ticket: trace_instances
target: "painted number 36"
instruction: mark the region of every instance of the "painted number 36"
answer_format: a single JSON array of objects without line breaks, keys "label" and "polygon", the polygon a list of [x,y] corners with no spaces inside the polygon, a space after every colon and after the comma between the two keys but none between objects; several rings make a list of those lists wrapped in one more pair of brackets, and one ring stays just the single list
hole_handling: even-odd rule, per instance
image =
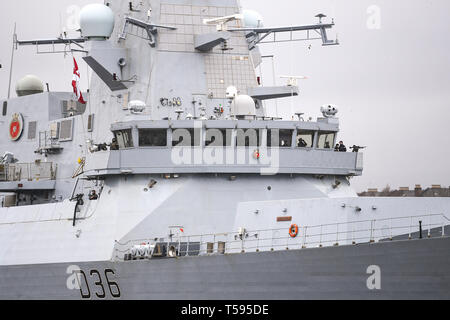
[{"label": "painted number 36", "polygon": [[108,297],[117,298],[122,297],[118,283],[111,280],[115,273],[112,269],[106,269],[103,274],[105,282],[103,281],[101,273],[97,270],[90,270],[88,274],[87,274],[77,266],[70,266],[67,270],[67,274],[71,275],[67,278],[67,288],[70,290],[79,290],[82,299],[89,299],[94,296],[91,293],[91,287],[93,291],[98,299],[104,299]]}]

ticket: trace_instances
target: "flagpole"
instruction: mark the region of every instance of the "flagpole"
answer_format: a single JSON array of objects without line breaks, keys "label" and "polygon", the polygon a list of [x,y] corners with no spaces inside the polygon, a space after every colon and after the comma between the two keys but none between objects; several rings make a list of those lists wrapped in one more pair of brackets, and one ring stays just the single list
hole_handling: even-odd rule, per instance
[{"label": "flagpole", "polygon": [[9,78],[8,95],[8,100],[10,99],[11,89],[12,76],[13,72],[14,56],[16,41],[16,36],[17,38],[16,31],[16,27],[17,23],[15,23],[14,26],[13,42],[12,49],[11,57],[10,70]]}]

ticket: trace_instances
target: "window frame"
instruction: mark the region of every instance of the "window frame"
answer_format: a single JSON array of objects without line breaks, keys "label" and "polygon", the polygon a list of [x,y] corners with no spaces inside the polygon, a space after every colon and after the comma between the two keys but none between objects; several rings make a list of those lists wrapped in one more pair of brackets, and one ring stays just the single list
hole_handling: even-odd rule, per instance
[{"label": "window frame", "polygon": [[[139,148],[167,148],[169,145],[169,140],[168,129],[160,128],[139,128],[138,131],[138,144]],[[163,145],[143,145],[141,144],[142,140],[141,141],[142,132],[145,131],[158,131],[161,133],[161,137],[163,132],[165,133],[165,144]]]},{"label": "window frame", "polygon": [[[334,151],[336,139],[337,137],[337,132],[335,132],[329,131],[331,132],[323,131],[319,131],[317,137],[316,148],[322,150],[330,150]],[[331,143],[329,148],[324,147],[326,142],[328,141],[325,139],[323,148],[320,145],[321,140],[320,142],[322,136],[330,136],[328,135],[333,135],[333,140]]]},{"label": "window frame", "polygon": [[[201,128],[175,128],[177,129],[172,129],[170,142],[169,145],[173,148],[196,148],[203,147],[203,129]],[[191,143],[189,145],[185,145],[184,142],[184,138],[181,142],[180,140],[175,141],[174,138],[174,133],[177,131],[188,131],[191,139]],[[194,139],[196,138],[195,131],[199,131],[199,140],[197,141]],[[177,144],[175,146],[175,143],[179,143]],[[181,135],[180,138],[182,137]]]},{"label": "window frame", "polygon": [[[114,131],[114,136],[119,146],[119,150],[123,150],[130,149],[134,148],[133,134],[133,130],[131,128],[129,129],[123,129]],[[123,134],[125,132],[129,133],[129,141],[128,141],[130,146],[125,146],[125,142],[124,145],[124,147],[121,147],[121,145],[118,135],[119,132]],[[123,143],[123,140],[122,141]]]},{"label": "window frame", "polygon": [[[313,149],[315,145],[315,139],[317,131],[311,130],[306,130],[298,129],[296,134],[296,138],[295,140],[296,142],[295,147],[299,149]],[[308,137],[310,133],[311,135],[311,144],[305,147],[300,147],[299,144],[299,140],[300,136],[304,135],[302,136],[308,135]]]},{"label": "window frame", "polygon": [[[209,128],[205,130],[204,142],[204,146],[207,148],[228,148],[233,146],[233,139],[234,131],[233,129],[221,128]],[[215,142],[208,141],[208,134],[212,131],[216,131],[221,132],[223,138],[222,145],[210,145]],[[209,144],[207,143],[210,142]]]},{"label": "window frame", "polygon": [[[277,148],[288,149],[293,147],[292,144],[295,131],[294,129],[276,128],[272,128],[267,130],[267,147],[270,148]],[[290,139],[287,139],[288,143],[288,144],[283,146],[281,145],[282,139],[281,140],[282,136],[280,133],[283,131],[289,131],[290,133]],[[278,142],[276,146],[272,146],[272,131],[274,131],[274,130],[278,131]]]},{"label": "window frame", "polygon": [[[237,148],[258,148],[262,147],[262,144],[264,140],[264,133],[265,135],[264,129],[258,128],[239,128],[235,130],[234,146]],[[255,142],[250,140],[251,137],[246,133],[250,130],[255,130],[257,133],[257,140],[256,145],[252,145],[251,142]],[[238,135],[242,132],[244,132],[244,136],[245,142],[244,140],[244,145],[239,145],[240,139],[240,135]],[[247,142],[247,138],[248,140],[249,138],[248,143]]]}]

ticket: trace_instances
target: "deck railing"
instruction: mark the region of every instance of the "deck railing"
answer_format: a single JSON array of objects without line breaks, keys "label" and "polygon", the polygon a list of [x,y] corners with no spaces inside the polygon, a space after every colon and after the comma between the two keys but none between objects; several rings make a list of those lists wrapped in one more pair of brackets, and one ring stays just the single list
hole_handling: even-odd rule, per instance
[{"label": "deck railing", "polygon": [[420,238],[445,237],[445,227],[450,224],[450,219],[443,214],[428,214],[426,215],[401,217],[336,223],[311,226],[299,226],[299,231],[296,237],[292,237],[289,233],[289,228],[257,230],[251,231],[243,229],[238,232],[196,235],[174,235],[168,239],[141,239],[128,241],[124,243],[116,242],[115,251],[116,259],[122,260],[131,254],[133,248],[140,245],[153,249],[132,258],[151,258],[157,245],[164,246],[167,254],[171,248],[177,257],[190,256],[275,251],[338,246],[364,244],[387,241],[404,240]]},{"label": "deck railing", "polygon": [[13,181],[28,181],[51,180],[56,180],[56,166],[51,162],[36,162],[34,163],[26,163],[4,164],[0,165],[0,181],[4,181],[8,182]]},{"label": "deck railing", "polygon": [[38,148],[35,152],[35,153],[42,154],[53,154],[58,153],[63,149],[60,144],[60,140],[56,137],[58,131],[42,131],[44,132],[39,132],[39,144]]},{"label": "deck railing", "polygon": [[7,165],[3,164],[0,164],[0,181],[7,181]]}]

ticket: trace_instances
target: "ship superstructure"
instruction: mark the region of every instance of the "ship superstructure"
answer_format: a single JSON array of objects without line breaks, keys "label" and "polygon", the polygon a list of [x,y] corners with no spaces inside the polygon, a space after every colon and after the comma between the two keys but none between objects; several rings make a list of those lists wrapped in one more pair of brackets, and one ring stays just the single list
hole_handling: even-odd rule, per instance
[{"label": "ship superstructure", "polygon": [[[335,22],[325,23],[326,15],[317,15],[317,24],[268,28],[256,12],[242,10],[235,0],[153,0],[139,2],[110,1],[85,7],[81,13],[81,33],[79,38],[24,40],[15,37],[14,46],[61,46],[77,60],[83,59],[93,71],[88,92],[80,93],[75,80],[75,93],[45,92],[38,79],[28,76],[16,86],[18,97],[4,100],[1,127],[8,136],[0,141],[0,150],[4,151],[0,172],[0,272],[5,275],[33,268],[45,278],[46,269],[59,273],[50,286],[60,297],[91,298],[88,267],[107,278],[115,276],[127,283],[121,296],[147,298],[199,298],[206,291],[198,287],[189,295],[184,282],[182,290],[157,294],[131,282],[145,276],[147,263],[154,263],[148,268],[169,268],[172,276],[188,279],[193,263],[207,265],[209,255],[220,265],[234,264],[227,259],[271,259],[269,254],[293,254],[287,259],[294,264],[299,250],[347,245],[375,243],[406,235],[413,239],[419,229],[432,237],[444,237],[448,221],[449,198],[413,199],[358,198],[350,184],[350,179],[363,173],[363,152],[339,152],[337,146],[339,130],[338,109],[333,105],[321,106],[322,118],[306,121],[300,112],[285,120],[268,116],[265,101],[299,96],[298,77],[289,76],[286,86],[264,87],[255,71],[263,60],[259,44],[269,40],[276,43],[278,34],[288,34],[291,40],[319,40],[325,47],[339,43],[328,39]],[[22,286],[6,281],[0,297],[14,298],[27,297]],[[172,258],[186,259],[187,268],[174,269]],[[71,287],[60,279],[75,274],[77,282]],[[121,297],[119,285],[108,298]],[[134,268],[133,275],[125,277],[127,266]],[[243,288],[241,298],[255,292]],[[291,291],[291,298],[301,298],[293,287]],[[271,269],[259,272],[263,276],[276,272]],[[37,290],[28,297],[40,298]],[[261,291],[258,297],[267,298]]]}]

